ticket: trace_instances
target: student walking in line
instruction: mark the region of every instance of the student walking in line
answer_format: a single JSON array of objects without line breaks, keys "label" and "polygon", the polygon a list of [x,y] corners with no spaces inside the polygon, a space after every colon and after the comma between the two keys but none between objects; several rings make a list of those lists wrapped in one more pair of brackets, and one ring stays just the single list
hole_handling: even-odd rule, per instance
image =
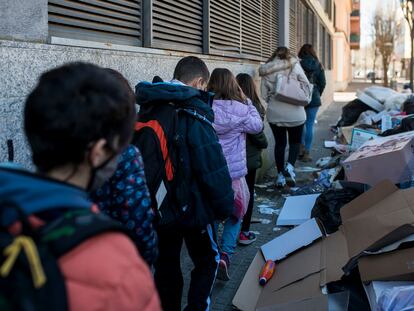
[{"label": "student walking in line", "polygon": [[[288,181],[291,187],[295,185],[295,174],[294,167],[300,151],[300,146],[302,137],[303,127],[306,120],[306,114],[303,106],[296,105],[276,99],[276,83],[279,74],[295,76],[299,80],[309,82],[304,72],[297,59],[291,55],[289,49],[285,47],[278,47],[265,64],[261,65],[259,69],[259,73],[262,78],[261,87],[261,94],[268,105],[266,115],[269,122],[276,142],[275,151],[275,160],[278,172],[276,183],[277,187],[284,187]],[[285,163],[285,150],[289,140],[289,152],[288,161]]]},{"label": "student walking in line", "polygon": [[16,169],[0,168],[1,227],[1,254],[8,254],[4,251],[5,233],[9,231],[9,239],[14,242],[12,246],[22,246],[19,258],[11,267],[3,263],[1,268],[6,277],[0,285],[0,297],[4,305],[11,302],[11,309],[27,309],[28,305],[39,310],[142,310],[150,311],[160,310],[160,304],[150,270],[138,253],[133,243],[119,224],[103,214],[90,202],[88,193],[98,189],[114,172],[119,155],[130,142],[135,118],[134,94],[131,89],[105,70],[95,65],[83,63],[71,63],[42,74],[37,85],[26,100],[24,111],[24,128],[38,173],[31,173]]},{"label": "student walking in line", "polygon": [[[262,150],[267,148],[268,143],[263,130],[257,134],[247,134],[246,143],[247,166],[248,172],[246,176],[246,180],[250,193],[250,197],[247,211],[242,221],[241,230],[239,237],[239,244],[244,245],[248,245],[252,243],[256,240],[255,234],[250,230],[250,226],[254,202],[254,186],[256,178],[256,170],[262,167]],[[265,115],[265,108],[258,94],[257,89],[252,77],[248,74],[242,73],[237,75],[236,79],[243,92],[252,102],[263,120]]]},{"label": "student walking in line", "polygon": [[243,93],[232,73],[227,69],[217,68],[212,73],[208,86],[208,90],[214,93],[213,109],[215,117],[213,125],[217,133],[229,168],[235,200],[233,212],[230,218],[225,221],[220,247],[221,251],[218,278],[224,280],[229,280],[229,275],[230,259],[235,249],[240,231],[240,224],[249,204],[249,192],[245,177],[247,173],[246,146],[246,134],[255,134],[260,133],[263,129],[263,122],[257,110],[252,103]]},{"label": "student walking in line", "polygon": [[305,108],[307,118],[306,121],[302,138],[302,149],[298,159],[304,162],[311,162],[312,160],[310,153],[312,145],[313,135],[313,130],[318,110],[322,103],[321,98],[326,85],[326,81],[324,69],[318,58],[312,44],[305,44],[300,50],[298,56],[300,60],[300,63],[308,79],[314,86],[311,101]]},{"label": "student walking in line", "polygon": [[178,311],[183,309],[181,305],[183,286],[183,279],[180,260],[183,241],[194,264],[185,310],[208,310],[210,306],[210,297],[217,272],[219,261],[219,254],[213,227],[215,221],[227,219],[232,214],[234,198],[230,177],[223,152],[212,124],[214,117],[211,94],[204,91],[210,75],[206,64],[198,57],[188,56],[179,61],[174,72],[174,79],[170,82],[162,82],[157,79],[157,83],[141,82],[136,86],[137,102],[140,106],[134,142],[140,149],[144,160],[147,183],[157,212],[156,227],[159,243],[159,255],[155,265],[155,281],[161,298],[162,306],[165,311]]},{"label": "student walking in line", "polygon": [[[143,161],[140,151],[133,145],[129,145],[124,151],[119,158],[115,172],[111,178],[105,182],[103,186],[91,193],[92,201],[98,205],[99,209],[112,218],[125,225],[130,232],[141,255],[150,267],[155,261],[158,252],[157,245],[157,235],[153,227],[154,213],[152,209],[150,195],[146,183]],[[121,82],[133,93],[128,81],[118,72],[112,69],[107,68],[106,70]]]}]

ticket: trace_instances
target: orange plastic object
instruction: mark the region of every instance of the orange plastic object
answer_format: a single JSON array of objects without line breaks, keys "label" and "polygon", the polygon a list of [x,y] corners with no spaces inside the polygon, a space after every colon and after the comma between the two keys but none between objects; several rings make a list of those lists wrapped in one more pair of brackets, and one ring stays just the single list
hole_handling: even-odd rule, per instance
[{"label": "orange plastic object", "polygon": [[271,279],[275,271],[276,266],[274,261],[270,260],[268,260],[263,267],[263,268],[259,276],[259,284],[263,286]]}]

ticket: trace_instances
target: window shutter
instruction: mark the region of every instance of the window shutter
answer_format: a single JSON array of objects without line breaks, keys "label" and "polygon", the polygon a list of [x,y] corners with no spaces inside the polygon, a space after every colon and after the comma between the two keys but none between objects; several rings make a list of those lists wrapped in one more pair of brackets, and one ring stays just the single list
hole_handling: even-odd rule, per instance
[{"label": "window shutter", "polygon": [[253,0],[242,0],[242,39],[241,44],[242,50],[242,54],[248,54],[252,55],[261,56],[261,31],[260,31],[262,23],[261,17],[261,1]]},{"label": "window shutter", "polygon": [[297,10],[297,0],[290,0],[290,8],[289,29],[289,47],[291,51],[292,54],[296,54],[297,50],[297,30],[296,32],[297,26],[297,20],[296,16]]},{"label": "window shutter", "polygon": [[142,38],[141,31],[141,0],[48,0],[48,15],[49,35],[52,36],[76,39],[95,41],[107,43],[133,45],[140,46]]},{"label": "window shutter", "polygon": [[153,36],[152,47],[168,49],[179,50],[201,53],[203,40],[203,0],[153,0]]},{"label": "window shutter", "polygon": [[210,48],[212,54],[229,55],[240,54],[241,40],[240,32],[241,24],[241,6],[240,0],[230,0],[226,1],[218,0],[211,0],[210,5]]}]

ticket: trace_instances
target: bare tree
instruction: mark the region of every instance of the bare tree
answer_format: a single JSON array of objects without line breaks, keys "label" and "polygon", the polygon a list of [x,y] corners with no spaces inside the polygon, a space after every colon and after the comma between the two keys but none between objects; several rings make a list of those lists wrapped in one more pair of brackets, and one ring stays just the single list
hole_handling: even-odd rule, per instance
[{"label": "bare tree", "polygon": [[379,53],[382,57],[383,71],[384,82],[384,86],[388,86],[388,71],[389,65],[391,61],[391,57],[394,51],[395,40],[397,33],[397,28],[395,20],[395,15],[392,11],[386,14],[382,11],[377,11],[374,21],[375,38],[375,42]]},{"label": "bare tree", "polygon": [[409,27],[411,40],[410,44],[411,44],[410,66],[410,88],[413,89],[413,82],[414,76],[413,72],[414,62],[414,0],[400,0],[400,2],[404,15]]}]

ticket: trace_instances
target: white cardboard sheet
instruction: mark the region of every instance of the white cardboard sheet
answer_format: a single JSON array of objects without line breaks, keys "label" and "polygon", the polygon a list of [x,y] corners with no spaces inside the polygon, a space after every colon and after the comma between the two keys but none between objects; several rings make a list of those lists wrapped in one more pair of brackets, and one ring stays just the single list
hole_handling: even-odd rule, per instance
[{"label": "white cardboard sheet", "polygon": [[271,260],[275,261],[280,260],[284,258],[288,255],[297,250],[312,243],[323,235],[314,217],[304,223],[281,235],[272,240],[261,247],[261,250],[266,261]]},{"label": "white cardboard sheet", "polygon": [[292,196],[287,197],[280,214],[277,219],[276,226],[284,226],[299,225],[305,222],[311,218],[311,211],[314,206],[316,201],[320,194],[312,194],[308,195]]}]

